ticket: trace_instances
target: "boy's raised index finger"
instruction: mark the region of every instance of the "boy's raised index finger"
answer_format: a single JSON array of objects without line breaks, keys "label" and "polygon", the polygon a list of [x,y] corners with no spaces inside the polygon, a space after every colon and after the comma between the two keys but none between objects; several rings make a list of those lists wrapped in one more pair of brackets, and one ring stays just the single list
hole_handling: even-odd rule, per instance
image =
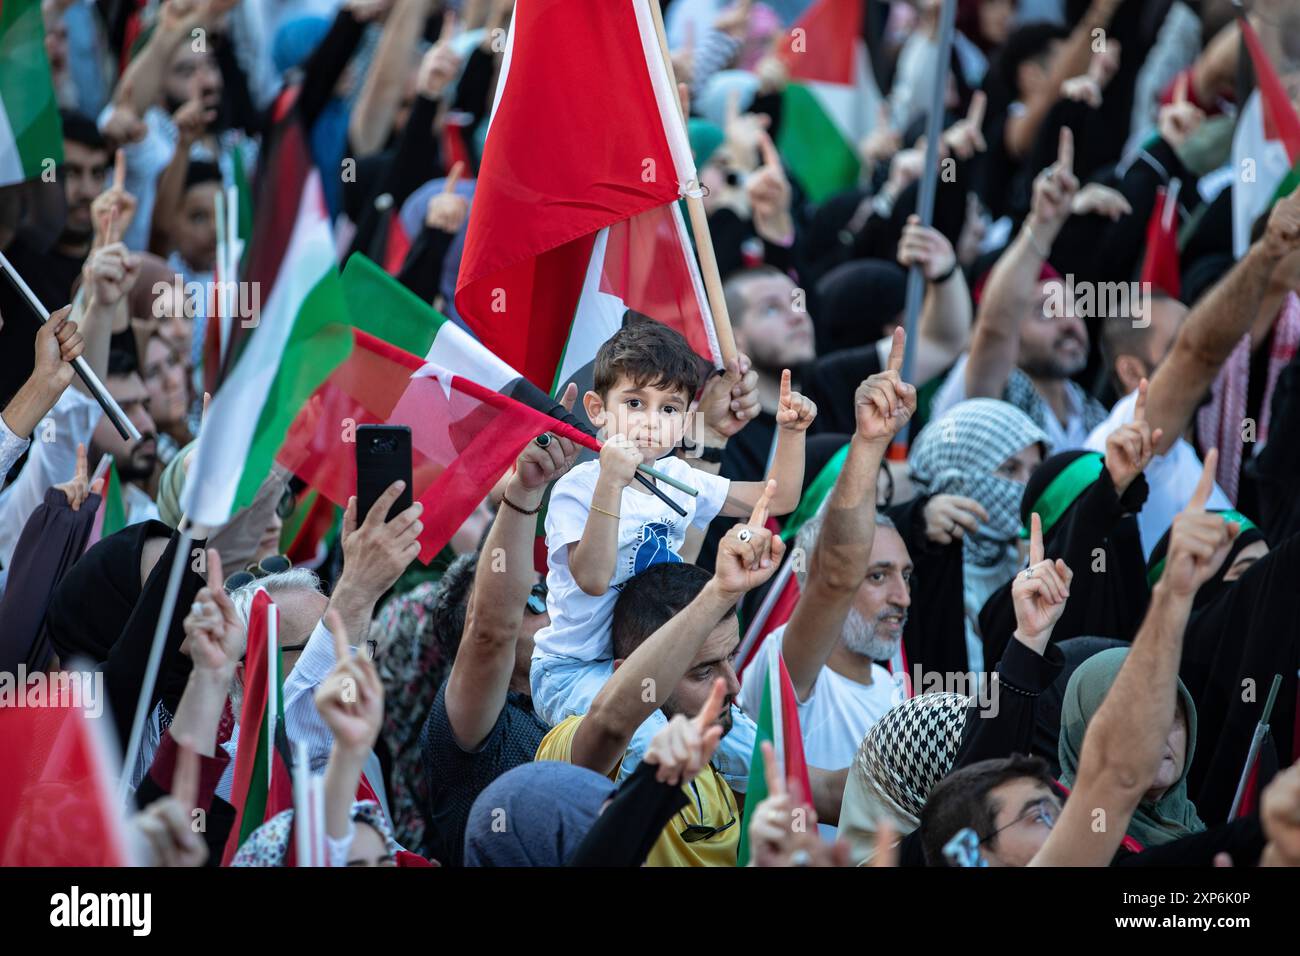
[{"label": "boy's raised index finger", "polygon": [[887,370],[898,372],[902,369],[905,354],[906,340],[906,333],[903,327],[899,326],[894,331],[890,354],[887,364]]},{"label": "boy's raised index finger", "polygon": [[792,390],[791,385],[791,372],[789,368],[783,369],[780,384],[779,399],[782,405],[789,403]]},{"label": "boy's raised index finger", "polygon": [[1059,136],[1057,165],[1060,171],[1073,173],[1074,146],[1072,130],[1067,126],[1062,126]]},{"label": "boy's raised index finger", "polygon": [[445,180],[443,190],[444,194],[453,194],[459,179],[463,172],[464,164],[463,160],[457,160],[448,173]]}]

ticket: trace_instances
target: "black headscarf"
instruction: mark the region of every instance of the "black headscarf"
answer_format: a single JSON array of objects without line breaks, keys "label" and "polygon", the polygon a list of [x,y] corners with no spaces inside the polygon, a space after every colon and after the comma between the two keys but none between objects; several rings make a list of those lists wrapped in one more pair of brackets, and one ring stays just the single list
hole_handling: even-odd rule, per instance
[{"label": "black headscarf", "polygon": [[152,520],[131,525],[98,541],[72,566],[52,594],[46,618],[46,635],[57,654],[65,661],[76,655],[87,657],[94,663],[103,663],[124,629],[141,594],[140,561],[145,543],[152,538],[168,538],[172,532],[163,522]]},{"label": "black headscarf", "polygon": [[[1225,581],[1225,576],[1243,549],[1258,541],[1266,541],[1264,533],[1247,517],[1238,511],[1229,509],[1212,512],[1221,515],[1226,522],[1234,521],[1240,523],[1240,530],[1227,555],[1216,573],[1199,588],[1194,599],[1193,610],[1202,609],[1223,593],[1232,583]],[[1163,572],[1169,546],[1171,528],[1164,533],[1147,560],[1147,574],[1148,584],[1153,587]]]},{"label": "black headscarf", "polygon": [[878,259],[866,259],[843,264],[831,270],[818,283],[820,310],[816,317],[818,352],[823,354],[873,343],[884,337],[885,326],[896,324],[905,304],[907,273],[894,262]]}]

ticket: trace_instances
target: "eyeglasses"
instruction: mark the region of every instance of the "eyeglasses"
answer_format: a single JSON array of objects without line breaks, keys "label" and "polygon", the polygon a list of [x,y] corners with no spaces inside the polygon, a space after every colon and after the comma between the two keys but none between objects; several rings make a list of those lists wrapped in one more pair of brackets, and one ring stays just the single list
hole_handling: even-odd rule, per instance
[{"label": "eyeglasses", "polygon": [[292,561],[284,555],[275,555],[264,558],[260,563],[248,565],[245,570],[239,571],[232,574],[226,579],[224,586],[227,593],[232,593],[240,588],[268,575],[282,573],[292,568]]},{"label": "eyeglasses", "polygon": [[1043,825],[1048,829],[1052,829],[1061,809],[1057,800],[1053,797],[1045,796],[1028,807],[1019,815],[1007,824],[995,830],[979,841],[981,845],[988,843],[996,838],[998,834],[1027,820]]},{"label": "eyeglasses", "polygon": [[[737,822],[735,805],[724,796],[729,805],[730,813],[730,820],[722,826],[712,826],[701,824],[694,824],[688,825],[679,832],[685,843],[694,843],[709,839],[725,831]],[[705,817],[701,798],[696,781],[692,781],[691,785],[700,818]],[[721,789],[726,793],[726,786]]]},{"label": "eyeglasses", "polygon": [[545,614],[547,610],[547,599],[548,591],[546,583],[537,583],[532,586],[531,590],[526,602],[526,608],[528,612],[537,615]]}]

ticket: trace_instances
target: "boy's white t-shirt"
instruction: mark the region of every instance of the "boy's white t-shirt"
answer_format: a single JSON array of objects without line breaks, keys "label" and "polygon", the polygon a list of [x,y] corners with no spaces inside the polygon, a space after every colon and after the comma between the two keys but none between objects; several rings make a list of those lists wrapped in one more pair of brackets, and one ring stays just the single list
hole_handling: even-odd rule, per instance
[{"label": "boy's white t-shirt", "polygon": [[654,563],[682,560],[679,555],[689,524],[704,529],[721,512],[729,492],[730,480],[695,469],[674,455],[658,460],[654,468],[699,490],[698,498],[660,484],[663,491],[686,510],[686,517],[679,516],[656,496],[631,487],[624,489],[621,499],[616,568],[610,587],[602,596],[590,596],[577,585],[568,566],[568,546],[582,539],[600,469],[598,460],[581,463],[553,485],[545,521],[548,556],[548,609],[551,623],[536,634],[533,658],[552,655],[584,660],[599,660],[612,658],[611,621],[620,585]]}]

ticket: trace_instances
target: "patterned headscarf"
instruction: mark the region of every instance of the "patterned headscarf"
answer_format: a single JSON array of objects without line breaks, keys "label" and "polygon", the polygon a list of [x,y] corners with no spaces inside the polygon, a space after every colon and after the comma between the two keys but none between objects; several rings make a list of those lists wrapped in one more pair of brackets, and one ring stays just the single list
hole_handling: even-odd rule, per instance
[{"label": "patterned headscarf", "polygon": [[[230,865],[237,867],[283,867],[290,846],[294,813],[294,809],[286,809],[261,825],[251,833],[236,853]],[[388,849],[395,856],[404,849],[396,842],[382,809],[373,801],[358,801],[353,804],[351,816],[354,823],[366,823],[375,828],[383,838]]]},{"label": "patterned headscarf", "polygon": [[1033,443],[1041,444],[1045,458],[1051,447],[1046,435],[1026,414],[1006,402],[981,397],[960,403],[939,418],[929,423],[922,431],[909,456],[910,479],[920,492],[927,495],[949,494],[969,497],[978,501],[988,512],[989,522],[980,525],[977,532],[964,538],[964,561],[983,567],[991,567],[1004,557],[1008,546],[1016,540],[1020,527],[1019,509],[1025,485],[996,475],[996,470],[1010,457]]}]

